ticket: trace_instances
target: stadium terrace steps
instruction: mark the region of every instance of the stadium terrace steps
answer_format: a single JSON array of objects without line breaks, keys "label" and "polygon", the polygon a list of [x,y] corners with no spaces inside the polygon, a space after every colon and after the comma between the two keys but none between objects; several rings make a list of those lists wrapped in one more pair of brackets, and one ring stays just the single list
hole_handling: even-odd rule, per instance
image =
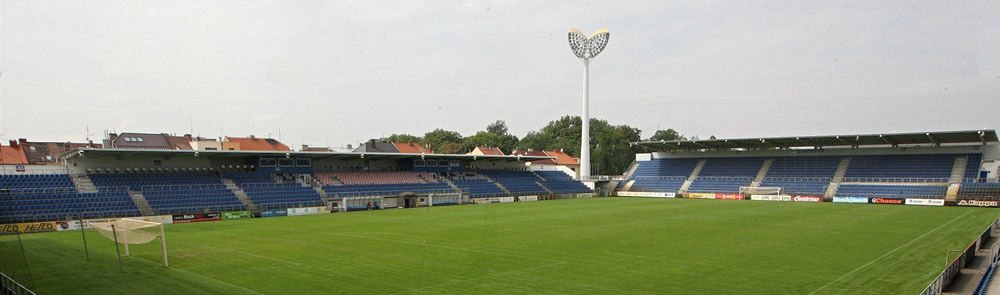
[{"label": "stadium terrace steps", "polygon": [[763,182],[764,179],[767,175],[770,168],[774,162],[774,161],[773,157],[772,159],[768,159],[764,161],[764,162],[753,181],[752,184],[753,187],[759,187],[761,182]]},{"label": "stadium terrace steps", "polygon": [[71,180],[79,192],[84,193],[94,193],[99,191],[92,181],[87,175],[84,174],[82,175],[71,176]]},{"label": "stadium terrace steps", "polygon": [[141,191],[129,191],[129,195],[132,200],[139,209],[143,216],[151,216],[155,214],[154,210],[150,207],[149,203],[144,196]]},{"label": "stadium terrace steps", "polygon": [[949,183],[955,184],[960,183],[963,181],[966,169],[967,169],[969,157],[966,155],[956,156],[955,158],[949,180]]}]

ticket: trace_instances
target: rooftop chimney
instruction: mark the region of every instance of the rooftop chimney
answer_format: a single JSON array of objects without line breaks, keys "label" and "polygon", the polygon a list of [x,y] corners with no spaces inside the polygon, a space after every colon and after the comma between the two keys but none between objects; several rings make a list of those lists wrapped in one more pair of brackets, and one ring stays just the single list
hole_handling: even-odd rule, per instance
[{"label": "rooftop chimney", "polygon": [[18,141],[14,140],[10,140],[9,143],[10,147],[17,149],[18,147]]}]

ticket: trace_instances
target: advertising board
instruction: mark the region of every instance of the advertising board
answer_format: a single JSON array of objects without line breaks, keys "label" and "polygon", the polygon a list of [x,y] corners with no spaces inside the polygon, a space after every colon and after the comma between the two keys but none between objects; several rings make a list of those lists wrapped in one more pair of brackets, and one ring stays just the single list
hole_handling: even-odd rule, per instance
[{"label": "advertising board", "polygon": [[243,219],[248,219],[252,218],[252,213],[249,211],[244,210],[242,211],[230,211],[222,212],[220,217],[224,220]]},{"label": "advertising board", "polygon": [[787,195],[751,195],[751,196],[750,200],[759,201],[790,201],[792,200],[791,196]]},{"label": "advertising board", "polygon": [[824,198],[821,196],[806,196],[799,195],[792,197],[792,201],[797,202],[823,202]]},{"label": "advertising board", "polygon": [[287,209],[272,209],[268,210],[265,210],[261,212],[261,217],[273,217],[288,216],[288,214]]},{"label": "advertising board", "polygon": [[869,199],[866,197],[833,197],[833,203],[848,203],[861,204],[865,204],[869,203]]},{"label": "advertising board", "polygon": [[30,233],[39,232],[49,232],[56,231],[56,227],[54,222],[28,222],[26,223],[8,224],[4,224],[0,225],[0,234]]},{"label": "advertising board", "polygon": [[217,221],[221,220],[221,213],[205,213],[203,214],[187,214],[173,215],[172,217],[173,223],[185,223],[196,222]]},{"label": "advertising board", "polygon": [[956,204],[957,206],[980,207],[1000,207],[1000,201],[984,200],[959,200]]},{"label": "advertising board", "polygon": [[741,194],[721,193],[717,193],[714,198],[718,200],[744,200],[744,196]]},{"label": "advertising board", "polygon": [[885,204],[896,205],[900,205],[904,204],[905,200],[906,199],[886,198],[872,198],[871,201],[872,204]]},{"label": "advertising board", "polygon": [[716,198],[716,194],[712,193],[688,193],[686,198],[697,199],[714,199]]},{"label": "advertising board", "polygon": [[665,198],[675,198],[677,193],[661,192],[617,192],[617,196],[632,197],[644,197]]},{"label": "advertising board", "polygon": [[287,216],[295,216],[310,215],[330,213],[329,212],[328,208],[324,206],[317,207],[290,208],[287,209]]},{"label": "advertising board", "polygon": [[943,199],[925,199],[909,198],[905,200],[905,204],[908,205],[912,205],[933,206],[944,206],[945,203]]}]

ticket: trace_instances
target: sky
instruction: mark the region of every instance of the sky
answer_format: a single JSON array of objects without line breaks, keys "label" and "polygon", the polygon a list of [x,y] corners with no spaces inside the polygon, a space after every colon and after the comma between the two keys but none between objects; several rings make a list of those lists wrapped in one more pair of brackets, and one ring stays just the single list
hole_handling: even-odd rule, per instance
[{"label": "sky", "polygon": [[341,146],[396,133],[422,134],[438,127],[470,135],[496,120],[506,120],[513,134],[522,136],[563,115],[580,115],[584,65],[569,50],[566,34],[574,26],[587,34],[603,27],[611,31],[608,48],[590,63],[591,116],[642,129],[644,139],[658,129],[673,128],[688,136],[729,138],[986,129],[1000,128],[1000,2],[993,0],[945,1],[287,1],[102,1],[3,0],[0,8],[0,139],[27,138],[31,141],[83,141],[87,136],[98,141],[105,131],[192,134],[208,137],[270,135],[292,146]]}]

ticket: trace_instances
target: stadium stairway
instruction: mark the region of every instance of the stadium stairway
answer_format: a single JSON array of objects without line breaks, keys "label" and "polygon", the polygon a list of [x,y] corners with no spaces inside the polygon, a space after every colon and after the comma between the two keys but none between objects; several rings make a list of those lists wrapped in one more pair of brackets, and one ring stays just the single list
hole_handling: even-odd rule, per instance
[{"label": "stadium stairway", "polygon": [[78,192],[83,193],[94,193],[99,192],[97,188],[93,183],[91,179],[85,173],[80,175],[70,177],[72,182],[77,189]]},{"label": "stadium stairway", "polygon": [[767,159],[762,165],[760,169],[754,179],[751,183],[751,187],[759,187],[763,181],[767,174],[774,161],[773,157],[772,159]]},{"label": "stadium stairway", "polygon": [[234,194],[245,207],[252,212],[260,212],[256,205],[250,198],[242,188],[241,188],[231,179],[222,177],[221,181],[225,186],[227,188],[234,193]]},{"label": "stadium stairway", "polygon": [[150,216],[155,215],[155,213],[144,196],[141,191],[130,190],[129,195],[133,202],[139,209],[143,216]]},{"label": "stadium stairway", "polygon": [[509,195],[513,195],[513,193],[507,188],[502,185],[494,179],[484,174],[478,173],[477,173],[479,176],[487,180],[495,185],[502,190],[505,194]]},{"label": "stadium stairway", "polygon": [[[1000,242],[1000,238],[996,229],[993,230],[992,237],[986,240],[983,244],[987,245],[977,251],[974,257],[966,265],[964,269],[960,270],[950,285],[943,288],[942,294],[947,295],[958,295],[973,294],[979,283],[984,276],[987,269],[990,264],[991,246],[995,243]],[[993,294],[1000,290],[995,290]]]},{"label": "stadium stairway", "polygon": [[849,166],[851,161],[851,157],[842,158],[834,175],[832,178],[830,183],[824,196],[827,197],[834,197],[839,189],[840,182],[842,182]]},{"label": "stadium stairway", "polygon": [[[549,195],[554,195],[553,191],[544,185],[542,181],[536,181],[535,183],[540,187]],[[541,177],[536,174],[534,175],[538,176],[540,179]]]},{"label": "stadium stairway", "polygon": [[451,180],[446,177],[439,176],[435,176],[438,181],[446,184],[450,187],[456,191],[461,191],[461,189],[456,185]]},{"label": "stadium stairway", "polygon": [[679,192],[684,193],[682,192],[687,192],[691,185],[698,176],[705,165],[708,159],[701,159],[696,165],[687,179],[682,185],[679,189]]},{"label": "stadium stairway", "polygon": [[968,165],[968,156],[964,155],[956,156],[953,166],[951,174],[950,173],[949,183],[953,184],[957,184],[962,182],[966,169]]},{"label": "stadium stairway", "polygon": [[631,188],[635,182],[635,180],[628,180],[622,187],[622,191],[630,191]]}]

